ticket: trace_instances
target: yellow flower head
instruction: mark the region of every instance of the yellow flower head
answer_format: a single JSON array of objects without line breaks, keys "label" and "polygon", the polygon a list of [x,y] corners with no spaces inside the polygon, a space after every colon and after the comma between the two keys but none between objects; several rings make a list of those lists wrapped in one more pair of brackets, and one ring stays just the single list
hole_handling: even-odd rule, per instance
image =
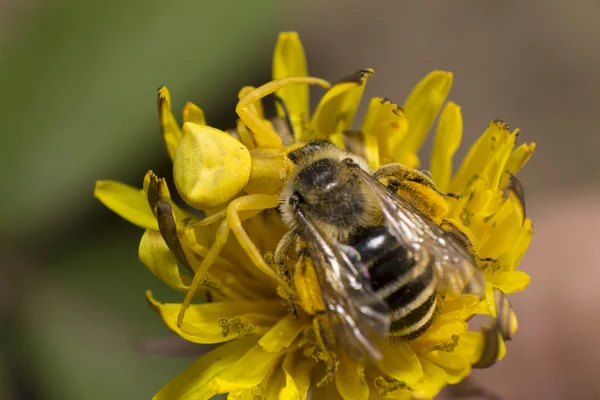
[{"label": "yellow flower head", "polygon": [[[502,122],[493,120],[471,149],[454,175],[451,162],[462,136],[461,109],[446,99],[454,79],[450,72],[434,71],[416,85],[401,108],[385,98],[372,98],[359,130],[351,128],[367,79],[375,73],[370,69],[360,70],[332,85],[321,79],[308,77],[303,48],[296,32],[280,34],[273,61],[273,80],[259,88],[245,87],[239,93],[237,129],[225,132],[207,125],[202,110],[189,102],[184,108],[182,129],[172,115],[168,90],[161,87],[158,98],[160,122],[167,151],[173,162],[174,183],[187,204],[203,212],[203,219],[180,208],[172,200],[165,181],[148,172],[141,190],[113,181],[98,181],[94,193],[106,206],[133,223],[146,229],[139,247],[140,260],[161,280],[186,296],[181,304],[163,304],[147,293],[149,305],[172,331],[193,343],[220,343],[157,393],[154,399],[208,399],[217,393],[228,393],[231,399],[305,399],[310,387],[312,399],[432,398],[447,384],[458,383],[475,367],[488,367],[505,355],[504,341],[517,331],[516,318],[504,294],[523,290],[530,278],[516,268],[532,237],[532,222],[526,217],[523,189],[515,175],[531,156],[535,144],[516,146],[517,133]],[[303,254],[303,244],[290,221],[281,221],[286,212],[280,201],[299,169],[294,152],[314,140],[326,140],[372,169],[377,179],[463,247],[486,281],[484,298],[466,294],[437,293],[427,325],[415,333],[392,333],[375,344],[382,355],[366,360],[358,357],[341,337],[324,304],[314,259]],[[420,171],[418,152],[439,113],[429,174]],[[476,314],[493,315],[494,323],[480,331],[470,331],[466,321]],[[312,116],[309,112],[309,84],[327,88]],[[265,119],[261,98],[274,93],[278,117]]]}]

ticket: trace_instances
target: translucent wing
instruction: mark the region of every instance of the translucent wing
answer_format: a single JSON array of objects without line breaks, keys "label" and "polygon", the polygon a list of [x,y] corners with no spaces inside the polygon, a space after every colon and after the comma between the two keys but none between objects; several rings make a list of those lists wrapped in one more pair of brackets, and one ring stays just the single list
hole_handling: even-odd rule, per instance
[{"label": "translucent wing", "polygon": [[481,272],[475,265],[473,259],[466,251],[463,245],[453,236],[441,228],[373,177],[367,172],[356,166],[360,176],[371,188],[376,194],[379,200],[384,220],[391,232],[404,245],[418,252],[424,250],[435,260],[434,267],[438,284],[438,290],[442,291],[447,290],[455,294],[469,293],[483,298],[485,291],[485,281]]},{"label": "translucent wing", "polygon": [[310,214],[303,211],[303,207],[299,206],[296,211],[303,230],[303,235],[310,257],[319,280],[320,288],[330,321],[343,341],[345,347],[354,357],[366,357],[371,360],[380,360],[383,354],[376,344],[389,334],[391,321],[388,312],[387,304],[380,298],[376,296],[366,275],[366,268],[358,259],[352,255],[353,249],[349,246],[342,245],[331,240],[310,220]]}]

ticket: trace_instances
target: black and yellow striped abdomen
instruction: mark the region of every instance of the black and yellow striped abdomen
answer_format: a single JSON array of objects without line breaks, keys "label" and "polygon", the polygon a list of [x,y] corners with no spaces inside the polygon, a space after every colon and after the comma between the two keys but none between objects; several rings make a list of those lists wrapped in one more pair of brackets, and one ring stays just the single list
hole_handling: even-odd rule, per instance
[{"label": "black and yellow striped abdomen", "polygon": [[432,322],[436,306],[436,284],[433,263],[426,252],[409,249],[405,247],[383,227],[374,227],[363,231],[352,239],[351,244],[360,255],[361,260],[367,267],[373,289],[377,295],[382,297],[388,305],[392,321],[390,335],[408,340],[418,337],[428,329]]}]

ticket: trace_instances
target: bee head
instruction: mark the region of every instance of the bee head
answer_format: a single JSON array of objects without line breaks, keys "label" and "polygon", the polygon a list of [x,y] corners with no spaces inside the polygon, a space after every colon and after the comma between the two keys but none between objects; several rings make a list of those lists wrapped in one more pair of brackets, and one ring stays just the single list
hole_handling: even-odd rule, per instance
[{"label": "bee head", "polygon": [[365,164],[363,160],[356,160],[348,157],[348,153],[332,145],[315,151],[299,163],[294,174],[284,186],[281,195],[281,209],[284,221],[288,226],[293,227],[297,226],[297,213],[299,209],[308,216],[311,221],[316,224],[323,230],[339,238],[364,225],[370,221],[372,215],[373,203],[368,189],[359,177],[356,171],[357,166],[362,167],[361,162]]}]

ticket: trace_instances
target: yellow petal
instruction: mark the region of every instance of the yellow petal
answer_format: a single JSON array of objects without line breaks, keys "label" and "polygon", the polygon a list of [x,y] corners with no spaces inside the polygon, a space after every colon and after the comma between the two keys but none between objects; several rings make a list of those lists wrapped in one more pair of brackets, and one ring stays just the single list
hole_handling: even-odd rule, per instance
[{"label": "yellow petal", "polygon": [[451,73],[443,71],[433,71],[420,81],[413,89],[406,100],[403,108],[409,123],[409,127],[408,132],[405,138],[397,147],[394,151],[395,160],[409,167],[414,168],[418,167],[418,157],[416,156],[437,115],[442,107],[452,86],[453,77]]},{"label": "yellow petal", "polygon": [[473,310],[478,304],[480,300],[477,296],[468,294],[469,295],[452,296],[448,296],[444,299],[442,312],[444,318],[454,318],[463,321],[467,319],[471,315]]},{"label": "yellow petal", "polygon": [[523,144],[513,151],[508,160],[506,164],[506,169],[514,175],[518,172],[523,165],[530,159],[535,149],[536,145],[534,142],[529,144]]},{"label": "yellow petal", "polygon": [[233,391],[227,394],[227,400],[256,400],[256,392],[255,388],[251,388],[253,389],[245,389]]},{"label": "yellow petal", "polygon": [[261,398],[268,399],[272,399],[276,400],[280,398],[280,393],[283,389],[285,385],[286,381],[286,377],[283,371],[280,366],[276,366],[270,375],[266,379],[261,382],[261,386],[265,385],[264,391],[263,389],[260,394]]},{"label": "yellow petal", "polygon": [[[279,34],[273,57],[273,80],[282,78],[293,77],[301,77],[308,76],[304,49],[297,33],[295,32],[283,32]],[[282,88],[276,91],[276,94],[281,97],[287,107],[297,141],[304,141],[304,127],[309,115],[309,89],[307,84],[299,84]],[[276,104],[277,110],[279,116],[285,117],[285,112],[279,104]]]},{"label": "yellow petal", "polygon": [[500,184],[501,178],[506,170],[506,164],[514,148],[519,130],[514,130],[499,147],[495,153],[492,160],[490,160],[490,166],[487,175],[488,176],[489,188],[494,189],[501,189]]},{"label": "yellow petal", "polygon": [[373,98],[371,100],[361,127],[361,130],[365,136],[365,141],[368,143],[367,139],[371,137],[375,138],[378,145],[379,154],[371,155],[368,150],[366,156],[372,168],[376,168],[375,163],[375,156],[378,158],[378,164],[383,164],[393,162],[392,151],[406,136],[408,128],[408,120],[403,111],[399,106],[384,98]]},{"label": "yellow petal", "polygon": [[311,373],[316,361],[312,358],[305,358],[301,356],[300,352],[292,352],[287,354],[283,362],[282,367],[286,377],[286,382],[284,387],[281,391],[279,396],[280,400],[305,400],[311,383]]},{"label": "yellow petal", "polygon": [[473,367],[479,369],[492,367],[496,362],[504,357],[506,353],[506,349],[505,342],[500,334],[496,329],[486,326],[478,332],[468,332],[469,336],[465,335],[461,336],[461,342],[470,347],[466,357],[469,357]]},{"label": "yellow petal", "polygon": [[348,400],[367,400],[369,396],[369,388],[364,375],[363,367],[359,367],[359,365],[343,351],[339,351],[339,365],[335,380],[336,386],[343,399]]},{"label": "yellow petal", "polygon": [[186,202],[197,209],[212,208],[231,200],[235,195],[241,191],[248,181],[250,175],[251,163],[250,153],[246,147],[229,135],[215,128],[188,123],[183,126],[183,136],[175,154],[173,165],[174,181],[179,193]]},{"label": "yellow petal", "polygon": [[[332,381],[327,384],[324,384],[320,386],[314,385],[312,389],[311,388],[311,393],[310,400],[343,400],[343,399],[337,390],[336,384],[335,386]],[[320,379],[321,375],[316,379]]]},{"label": "yellow petal", "polygon": [[[475,332],[471,330],[460,335],[459,345],[455,348],[454,353],[467,357],[472,365],[480,360],[483,353],[484,347],[486,345],[485,336],[481,331]],[[504,342],[499,335],[499,347],[497,356],[497,360],[501,360],[506,354],[506,347]]]},{"label": "yellow petal", "polygon": [[187,292],[191,279],[189,276],[181,274],[178,264],[178,260],[168,247],[160,232],[148,229],[145,232],[140,242],[138,253],[140,259],[149,269],[152,273],[164,282],[170,287],[181,292]]},{"label": "yellow petal", "polygon": [[424,351],[430,351],[432,347],[437,345],[441,342],[447,343],[451,343],[453,335],[460,334],[468,329],[466,322],[452,318],[438,317],[424,335],[412,341],[411,345],[416,352],[421,353]]},{"label": "yellow petal", "polygon": [[159,391],[153,398],[153,400],[207,400],[216,394],[209,386],[208,383],[213,377],[227,370],[244,354],[256,343],[256,337],[252,337],[248,336],[228,343],[220,346],[204,355],[197,361],[182,373],[172,380]]},{"label": "yellow petal", "polygon": [[340,147],[344,148],[343,138],[339,137],[331,137],[330,135],[334,133],[340,133],[347,129],[350,129],[366,84],[367,78],[374,75],[373,69],[360,70],[346,77],[334,84],[324,95],[321,99],[312,117],[311,124],[312,133],[309,140],[320,139],[327,139],[331,140]]},{"label": "yellow petal", "polygon": [[504,270],[511,271],[515,270],[519,262],[529,247],[533,234],[533,225],[531,219],[526,218],[513,247],[508,250],[499,257],[499,262],[503,269]]},{"label": "yellow petal", "polygon": [[498,258],[503,253],[514,245],[518,237],[522,224],[522,213],[520,204],[509,197],[499,211],[486,222],[486,232],[480,242],[481,244],[479,251],[482,257]]},{"label": "yellow petal", "polygon": [[259,340],[259,343],[266,352],[279,352],[288,347],[300,333],[305,325],[304,321],[297,319],[296,320],[291,313],[282,319]]},{"label": "yellow petal", "polygon": [[159,88],[158,95],[158,100],[159,120],[161,127],[163,138],[169,156],[172,160],[174,157],[175,151],[182,136],[182,133],[180,128],[172,113],[171,106],[171,101],[169,92],[166,87],[163,86]]},{"label": "yellow petal", "polygon": [[227,396],[227,400],[255,400],[256,398],[256,392],[254,388],[250,389],[245,389],[233,391],[228,393]]},{"label": "yellow petal", "polygon": [[485,276],[488,283],[500,289],[505,293],[511,293],[518,292],[524,289],[529,285],[530,279],[529,275],[522,271],[511,271],[509,272],[504,272],[492,274],[486,274]]},{"label": "yellow petal", "polygon": [[416,398],[432,398],[439,393],[439,392],[448,382],[448,376],[445,370],[426,359],[421,360],[423,372],[423,377],[417,384],[413,385],[413,393]]},{"label": "yellow petal", "polygon": [[177,322],[179,312],[181,308],[181,303],[171,303],[163,304],[155,300],[150,292],[147,292],[147,298],[150,306],[163,320],[166,325],[174,332],[185,339],[197,343],[218,343],[235,339],[247,334],[263,332],[278,320],[279,316],[271,312],[281,308],[276,301],[214,302],[216,303],[193,304],[188,308],[183,322],[179,328]]},{"label": "yellow petal", "polygon": [[198,125],[206,125],[205,116],[203,110],[191,102],[187,102],[183,109],[183,123],[190,122],[194,123]]},{"label": "yellow petal", "polygon": [[94,196],[110,209],[126,220],[136,225],[146,229],[158,230],[158,224],[155,216],[149,206],[147,197],[144,191],[119,182],[107,180],[97,181],[95,187]]},{"label": "yellow petal", "polygon": [[507,125],[500,121],[493,121],[488,127],[481,137],[473,144],[463,161],[457,173],[451,183],[449,190],[451,193],[462,194],[467,189],[468,185],[476,177],[481,177],[489,169],[490,161],[494,158],[494,154],[503,146],[510,134]]},{"label": "yellow petal", "polygon": [[[377,366],[381,371],[395,379],[404,382],[410,386],[418,382],[423,376],[423,371],[418,357],[410,345],[404,341],[396,344],[391,345],[385,350],[383,359],[377,362]],[[380,345],[386,346],[385,342]]]},{"label": "yellow petal", "polygon": [[433,180],[438,188],[443,192],[447,191],[449,186],[452,173],[452,162],[453,156],[460,144],[462,136],[463,124],[461,110],[459,106],[452,102],[448,102],[441,113],[437,127],[431,158],[430,170]]},{"label": "yellow petal", "polygon": [[274,353],[266,352],[261,346],[257,344],[241,357],[225,371],[212,379],[209,383],[210,388],[217,393],[222,393],[242,389],[250,388],[258,385],[272,370],[278,361],[283,356],[279,353]]},{"label": "yellow petal", "polygon": [[448,352],[437,350],[432,351],[421,356],[439,367],[443,368],[447,375],[447,381],[452,384],[456,383],[463,379],[467,375],[468,375],[471,369],[471,364],[467,358],[452,352]]}]

